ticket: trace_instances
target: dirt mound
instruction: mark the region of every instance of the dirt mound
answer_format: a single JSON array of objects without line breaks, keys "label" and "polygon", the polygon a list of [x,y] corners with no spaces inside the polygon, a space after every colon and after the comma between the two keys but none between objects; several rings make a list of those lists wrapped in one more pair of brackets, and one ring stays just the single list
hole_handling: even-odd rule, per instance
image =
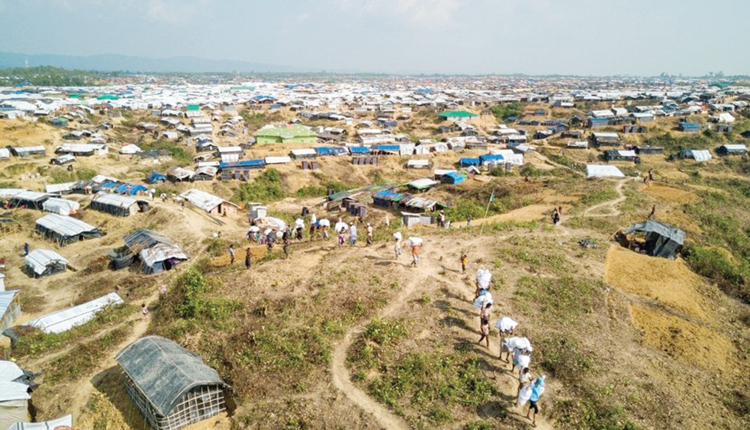
[{"label": "dirt mound", "polygon": [[620,289],[655,299],[676,309],[687,314],[706,320],[708,318],[703,305],[704,299],[697,291],[697,287],[703,282],[701,278],[692,272],[680,261],[676,261],[639,254],[613,245],[608,252],[605,268],[605,281],[610,284]]},{"label": "dirt mound", "polygon": [[644,185],[639,188],[640,191],[648,195],[668,202],[679,203],[689,203],[697,200],[697,196],[691,192],[686,191],[665,185],[659,184],[652,184],[648,186]]},{"label": "dirt mound", "polygon": [[725,372],[732,360],[734,348],[731,342],[714,331],[674,316],[644,307],[630,306],[629,311],[632,322],[641,332],[645,343],[661,350],[681,362],[707,368],[714,368]]}]

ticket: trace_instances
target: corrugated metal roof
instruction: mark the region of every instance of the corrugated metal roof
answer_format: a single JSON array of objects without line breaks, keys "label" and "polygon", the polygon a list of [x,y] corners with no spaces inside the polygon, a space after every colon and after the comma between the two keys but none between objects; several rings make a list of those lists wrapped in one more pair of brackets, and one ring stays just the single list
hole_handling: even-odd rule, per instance
[{"label": "corrugated metal roof", "polygon": [[76,182],[67,182],[63,184],[50,184],[44,186],[44,191],[51,194],[56,194],[68,191],[72,191],[74,185],[75,187]]},{"label": "corrugated metal roof", "polygon": [[672,226],[653,220],[647,220],[649,221],[640,222],[631,224],[625,232],[626,235],[635,232],[652,232],[657,233],[662,236],[667,237],[680,245],[684,244],[685,235],[684,231]]},{"label": "corrugated metal roof", "polygon": [[97,228],[77,219],[56,214],[49,214],[36,221],[36,224],[64,236],[75,236],[85,232],[97,230]]},{"label": "corrugated metal roof", "polygon": [[221,198],[200,190],[194,189],[185,191],[178,196],[182,198],[194,205],[208,212],[209,212],[225,201],[225,200]]},{"label": "corrugated metal roof", "polygon": [[35,327],[47,333],[62,333],[78,325],[84,324],[90,320],[101,310],[108,305],[113,304],[120,304],[124,302],[117,293],[111,293],[104,296],[86,303],[42,316],[27,322],[26,325]]},{"label": "corrugated metal roof", "polygon": [[616,166],[604,165],[586,165],[587,178],[598,177],[623,177],[625,176]]},{"label": "corrugated metal roof", "polygon": [[169,259],[173,259],[187,260],[189,257],[184,252],[180,246],[175,244],[160,243],[148,248],[142,250],[139,254],[143,263],[152,268],[156,262],[161,262]]},{"label": "corrugated metal roof", "polygon": [[222,154],[229,153],[242,153],[243,149],[239,146],[230,146],[226,147],[217,147],[217,151]]},{"label": "corrugated metal roof", "polygon": [[137,200],[133,198],[117,194],[105,193],[99,193],[92,197],[92,202],[97,202],[95,203],[126,209],[137,203]]},{"label": "corrugated metal roof", "polygon": [[25,256],[25,262],[26,266],[32,269],[35,274],[42,275],[50,264],[58,263],[68,266],[68,260],[52,250],[36,249]]},{"label": "corrugated metal roof", "polygon": [[199,386],[211,385],[227,386],[216,371],[204,364],[201,358],[170,340],[157,336],[147,336],[136,341],[121,351],[116,357],[116,361],[160,414],[167,417],[181,398],[192,389]]},{"label": "corrugated metal roof", "polygon": [[689,150],[689,152],[696,161],[700,162],[707,161],[712,159],[712,156],[709,150]]},{"label": "corrugated metal roof", "polygon": [[49,197],[49,194],[33,191],[25,190],[17,193],[13,196],[14,199],[18,199],[30,201],[37,201]]},{"label": "corrugated metal roof", "polygon": [[292,148],[291,153],[296,156],[311,155],[315,155],[317,154],[315,150],[316,149],[308,148],[302,148],[300,149],[293,149]]}]

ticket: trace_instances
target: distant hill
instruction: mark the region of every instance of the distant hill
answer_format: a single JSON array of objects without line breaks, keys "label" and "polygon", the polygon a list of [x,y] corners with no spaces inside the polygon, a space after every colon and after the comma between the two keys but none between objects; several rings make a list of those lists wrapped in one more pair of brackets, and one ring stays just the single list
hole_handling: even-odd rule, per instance
[{"label": "distant hill", "polygon": [[177,72],[192,73],[229,73],[233,72],[280,73],[310,72],[311,70],[285,65],[263,64],[244,61],[228,60],[211,60],[194,57],[172,57],[162,59],[109,54],[82,56],[55,55],[51,54],[31,55],[12,53],[0,52],[0,68],[24,67],[27,58],[29,67],[42,66],[51,66],[69,69],[100,71],[108,72],[113,71],[148,72],[159,73]]}]

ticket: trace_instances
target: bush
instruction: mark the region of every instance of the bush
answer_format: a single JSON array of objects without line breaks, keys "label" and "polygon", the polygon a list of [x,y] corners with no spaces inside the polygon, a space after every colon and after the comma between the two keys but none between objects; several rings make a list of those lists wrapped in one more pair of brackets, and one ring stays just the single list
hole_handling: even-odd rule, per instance
[{"label": "bush", "polygon": [[281,200],[287,196],[283,188],[281,182],[281,177],[278,170],[272,168],[266,170],[253,181],[242,184],[235,193],[234,200],[240,202],[246,202],[255,201],[264,203]]},{"label": "bush", "polygon": [[186,148],[176,143],[163,141],[157,141],[150,143],[144,143],[139,145],[143,151],[161,150],[165,150],[171,153],[174,160],[179,164],[183,166],[192,163],[192,155]]},{"label": "bush", "polygon": [[298,198],[321,197],[326,196],[330,193],[333,194],[353,188],[355,186],[350,186],[340,182],[332,181],[334,182],[324,182],[320,185],[309,185],[301,188],[294,194]]},{"label": "bush", "polygon": [[695,272],[716,282],[727,293],[734,296],[737,296],[745,302],[750,302],[750,273],[746,267],[738,267],[728,260],[726,256],[717,249],[707,249],[693,244],[693,246],[686,246],[683,250],[683,254],[688,264]]},{"label": "bush", "polygon": [[177,306],[177,315],[182,318],[189,319],[197,318],[203,314],[206,305],[205,301],[201,295],[209,290],[209,286],[205,278],[196,267],[191,267],[177,278],[175,282],[175,289],[176,293],[181,299]]},{"label": "bush", "polygon": [[509,102],[511,103],[499,104],[489,109],[493,112],[493,113],[499,122],[503,122],[508,120],[512,116],[518,117],[522,112],[522,107],[520,103],[516,102]]}]

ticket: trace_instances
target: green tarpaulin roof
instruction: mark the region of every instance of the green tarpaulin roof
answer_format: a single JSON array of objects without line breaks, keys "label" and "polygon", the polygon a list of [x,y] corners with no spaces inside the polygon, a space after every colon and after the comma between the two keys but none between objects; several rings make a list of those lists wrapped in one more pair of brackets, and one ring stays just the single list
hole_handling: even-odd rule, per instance
[{"label": "green tarpaulin roof", "polygon": [[439,113],[439,116],[445,118],[453,118],[457,117],[468,118],[472,118],[477,116],[476,114],[466,111],[447,111]]}]

